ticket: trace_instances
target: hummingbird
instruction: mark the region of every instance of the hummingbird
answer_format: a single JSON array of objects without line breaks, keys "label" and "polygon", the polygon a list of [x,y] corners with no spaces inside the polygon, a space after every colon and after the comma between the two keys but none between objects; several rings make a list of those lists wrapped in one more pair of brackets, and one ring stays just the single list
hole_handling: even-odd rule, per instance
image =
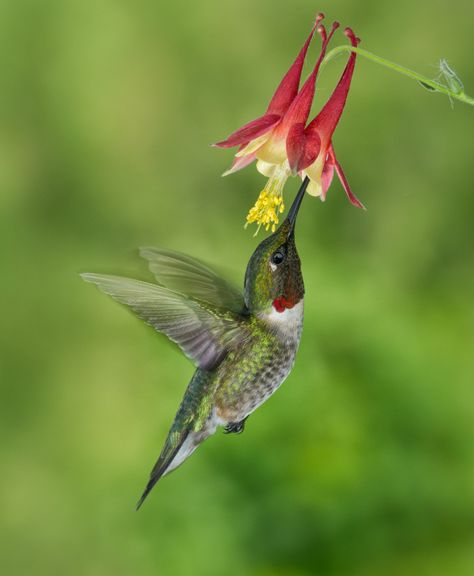
[{"label": "hummingbird", "polygon": [[174,470],[188,458],[202,442],[223,426],[225,433],[241,433],[248,417],[275,392],[291,371],[302,333],[304,288],[301,266],[295,243],[295,225],[298,212],[309,181],[305,178],[285,219],[276,231],[262,241],[251,256],[246,270],[243,293],[195,258],[169,250],[153,248],[140,248],[140,255],[146,259],[158,283],[150,283],[123,277],[90,273],[80,274],[85,281],[93,283],[118,302],[131,308],[136,315],[177,344],[196,367],[145,489],[137,504],[137,511],[159,479]]}]

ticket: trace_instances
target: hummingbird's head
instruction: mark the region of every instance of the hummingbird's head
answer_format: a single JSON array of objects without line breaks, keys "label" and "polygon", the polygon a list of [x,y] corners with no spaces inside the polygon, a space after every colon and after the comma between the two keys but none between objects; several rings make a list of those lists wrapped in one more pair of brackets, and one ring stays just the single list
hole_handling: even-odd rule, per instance
[{"label": "hummingbird's head", "polygon": [[260,243],[251,257],[246,270],[244,293],[246,304],[250,312],[254,313],[272,311],[272,307],[278,312],[282,312],[286,309],[294,307],[304,297],[304,287],[300,264],[300,260],[296,249],[294,232],[297,214],[307,187],[309,180],[305,178],[290,209],[287,217],[276,231]]}]

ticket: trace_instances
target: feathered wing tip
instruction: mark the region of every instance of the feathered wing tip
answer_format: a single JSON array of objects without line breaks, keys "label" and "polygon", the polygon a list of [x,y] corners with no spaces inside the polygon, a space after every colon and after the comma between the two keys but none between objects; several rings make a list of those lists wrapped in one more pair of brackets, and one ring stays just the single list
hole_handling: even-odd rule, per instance
[{"label": "feathered wing tip", "polygon": [[214,306],[239,313],[245,309],[242,292],[201,261],[186,254],[171,250],[153,247],[141,247],[139,254],[148,261],[150,271],[154,274],[158,283],[170,289],[208,303]]},{"label": "feathered wing tip", "polygon": [[182,294],[161,286],[123,277],[99,274],[84,273],[80,275],[83,280],[97,285],[101,291],[107,294],[120,303],[130,307],[136,315],[177,344],[196,365],[204,369],[210,369],[218,363],[229,348],[238,340],[239,334],[240,318],[229,314],[224,317]]}]

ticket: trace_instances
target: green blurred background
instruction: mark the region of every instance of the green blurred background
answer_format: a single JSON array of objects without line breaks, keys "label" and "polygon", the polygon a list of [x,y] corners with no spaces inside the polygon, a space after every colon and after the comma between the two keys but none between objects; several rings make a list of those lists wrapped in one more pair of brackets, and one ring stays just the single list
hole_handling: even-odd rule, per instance
[{"label": "green blurred background", "polygon": [[[0,4],[0,238],[2,307],[0,452],[1,462],[0,562],[2,574],[270,576],[349,575],[465,576],[474,574],[474,416],[473,109],[424,90],[415,83],[360,58],[345,113],[333,141],[355,193],[368,205],[366,214],[350,206],[336,180],[325,204],[308,198],[299,219],[298,241],[307,291],[304,335],[294,371],[279,392],[252,417],[241,437],[214,436],[177,472],[161,481],[139,514],[133,510],[194,368],[172,345],[78,277],[80,271],[99,271],[149,277],[135,250],[139,245],[157,245],[184,251],[216,264],[240,285],[248,258],[259,240],[241,225],[264,180],[253,167],[224,180],[219,177],[231,162],[231,153],[208,146],[264,111],[272,92],[301,45],[318,9],[354,28],[364,47],[434,77],[438,58],[446,57],[464,81],[468,93],[474,93],[473,42],[474,9],[471,2],[412,1],[261,1],[3,0]],[[328,97],[346,59],[338,58],[321,75],[317,107]],[[297,188],[293,180],[285,188],[289,199]]]}]

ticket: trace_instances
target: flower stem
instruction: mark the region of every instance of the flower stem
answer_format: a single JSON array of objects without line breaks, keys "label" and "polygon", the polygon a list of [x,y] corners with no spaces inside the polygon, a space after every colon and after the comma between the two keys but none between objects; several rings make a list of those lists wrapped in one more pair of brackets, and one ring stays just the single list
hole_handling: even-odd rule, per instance
[{"label": "flower stem", "polygon": [[338,54],[347,51],[351,51],[357,54],[411,78],[421,83],[425,88],[442,93],[454,99],[458,100],[467,104],[474,105],[474,99],[466,94],[463,90],[459,91],[455,91],[443,84],[411,70],[405,67],[381,57],[361,48],[347,45],[341,45],[331,50],[324,59],[323,64],[325,64],[332,59]]}]

